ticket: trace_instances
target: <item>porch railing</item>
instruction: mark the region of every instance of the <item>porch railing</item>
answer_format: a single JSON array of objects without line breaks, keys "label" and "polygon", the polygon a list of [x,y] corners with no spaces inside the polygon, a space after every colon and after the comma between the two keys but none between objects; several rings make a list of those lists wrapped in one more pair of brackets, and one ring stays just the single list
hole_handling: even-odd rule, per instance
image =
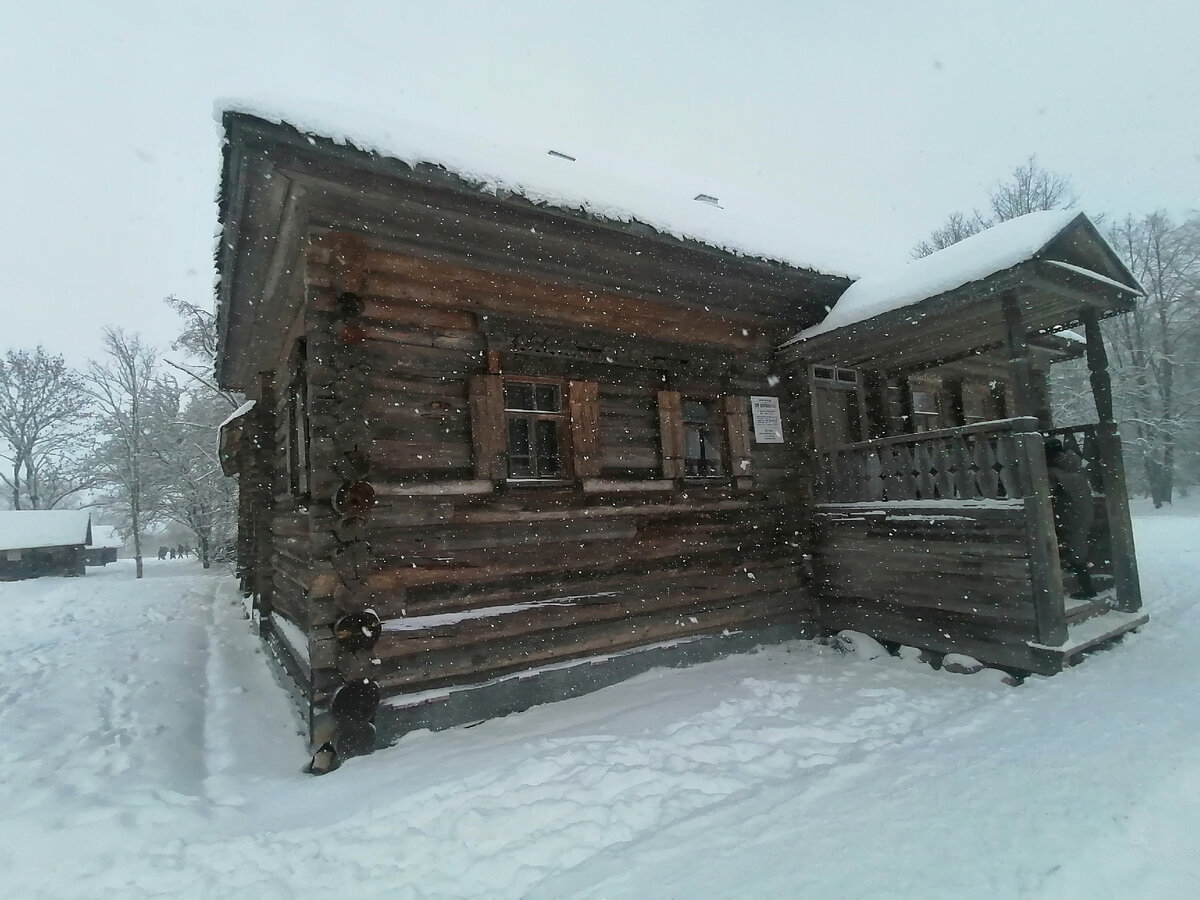
[{"label": "porch railing", "polygon": [[1012,499],[1024,497],[1030,489],[1024,466],[1030,452],[1042,453],[1042,437],[1037,431],[1037,421],[1032,418],[1013,418],[942,430],[904,435],[820,449],[816,453],[815,500],[820,503],[950,499]]}]

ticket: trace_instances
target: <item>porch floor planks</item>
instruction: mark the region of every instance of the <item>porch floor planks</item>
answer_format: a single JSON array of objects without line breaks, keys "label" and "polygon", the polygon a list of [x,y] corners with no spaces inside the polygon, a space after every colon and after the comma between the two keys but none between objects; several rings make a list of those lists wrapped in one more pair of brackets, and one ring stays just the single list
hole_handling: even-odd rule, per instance
[{"label": "porch floor planks", "polygon": [[1058,667],[1055,671],[1078,664],[1087,652],[1099,648],[1148,623],[1150,616],[1144,612],[1127,613],[1111,610],[1101,615],[1068,626],[1068,638],[1062,646],[1048,646],[1031,641],[1028,645],[1033,652]]}]

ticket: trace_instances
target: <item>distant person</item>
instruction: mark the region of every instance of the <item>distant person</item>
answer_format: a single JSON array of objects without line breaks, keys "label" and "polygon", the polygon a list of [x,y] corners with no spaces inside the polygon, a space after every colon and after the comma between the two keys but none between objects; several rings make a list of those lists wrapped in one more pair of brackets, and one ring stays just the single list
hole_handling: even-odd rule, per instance
[{"label": "distant person", "polygon": [[168,548],[165,546],[160,546],[157,552],[157,556],[158,560],[164,560],[167,558]]},{"label": "distant person", "polygon": [[1074,450],[1066,446],[1057,438],[1050,438],[1045,445],[1046,458],[1056,530],[1061,556],[1075,574],[1079,590],[1071,596],[1078,598],[1090,598],[1096,595],[1088,565],[1090,550],[1090,535],[1094,520],[1094,508],[1091,485],[1083,458]]}]

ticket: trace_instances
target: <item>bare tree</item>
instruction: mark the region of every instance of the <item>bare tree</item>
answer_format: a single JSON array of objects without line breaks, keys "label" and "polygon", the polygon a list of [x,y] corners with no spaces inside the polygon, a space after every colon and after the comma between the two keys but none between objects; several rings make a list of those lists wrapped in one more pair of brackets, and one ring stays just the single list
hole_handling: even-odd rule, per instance
[{"label": "bare tree", "polygon": [[912,251],[913,258],[921,258],[959,242],[987,228],[987,223],[979,217],[978,212],[967,215],[960,212],[951,213],[943,225],[933,230],[928,237],[917,244]]},{"label": "bare tree", "polygon": [[109,491],[106,503],[121,516],[124,528],[133,539],[137,578],[144,576],[141,537],[142,528],[147,524],[148,504],[146,415],[156,377],[156,354],[152,348],[143,344],[139,335],[127,335],[120,329],[108,328],[103,335],[108,358],[104,363],[92,361],[85,379],[97,406],[98,430],[104,439],[96,457],[97,473]]},{"label": "bare tree", "polygon": [[218,333],[215,313],[197,304],[168,295],[164,302],[184,320],[184,326],[180,334],[172,343],[172,349],[184,351],[198,362],[180,363],[167,360],[167,364],[186,375],[194,385],[221,399],[232,409],[240,405],[240,400],[233,394],[220,388],[215,380],[215,362],[218,350]]},{"label": "bare tree", "polygon": [[81,464],[86,422],[89,410],[89,397],[80,375],[67,366],[62,356],[50,355],[40,346],[33,350],[9,350],[0,364],[0,456],[9,465],[0,475],[14,509],[51,509],[71,495],[94,485],[85,466]]},{"label": "bare tree", "polygon": [[1157,212],[1138,218],[1129,216],[1109,228],[1109,239],[1146,290],[1146,297],[1130,315],[1120,317],[1107,328],[1124,420],[1134,429],[1134,449],[1141,460],[1145,486],[1156,507],[1171,502],[1174,489],[1177,445],[1181,433],[1197,436],[1200,412],[1200,362],[1197,355],[1200,321],[1200,218],[1176,227],[1165,213]]},{"label": "bare tree", "polygon": [[1074,206],[1078,199],[1068,177],[1042,168],[1032,154],[1024,163],[1015,167],[1006,180],[997,183],[989,192],[987,213],[976,210],[969,214],[954,212],[925,238],[913,247],[912,257],[920,258],[952,245],[998,223],[1032,212]]},{"label": "bare tree", "polygon": [[1041,168],[1035,155],[1031,155],[1024,163],[1014,168],[1008,179],[996,185],[990,192],[991,224],[1009,220],[1032,212],[1072,207],[1079,201],[1069,177]]}]

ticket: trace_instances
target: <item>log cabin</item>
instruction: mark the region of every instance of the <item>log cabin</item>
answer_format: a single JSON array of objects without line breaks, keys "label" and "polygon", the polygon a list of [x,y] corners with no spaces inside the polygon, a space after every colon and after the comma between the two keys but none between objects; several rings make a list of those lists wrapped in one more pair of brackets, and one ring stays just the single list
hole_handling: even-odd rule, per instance
[{"label": "log cabin", "polygon": [[[237,572],[258,624],[301,707],[320,769],[416,730],[472,722],[595,689],[657,665],[679,665],[785,639],[848,628],[936,653],[958,652],[1015,672],[1053,674],[1094,646],[1145,623],[1100,320],[1132,309],[1142,288],[1084,214],[1057,211],[1024,216],[914,263],[859,280],[545,198],[423,160],[355,146],[242,112],[227,112],[220,203],[217,379],[249,399],[220,429],[221,465],[240,482]],[[1096,515],[1088,552],[1099,594],[1083,599],[1060,559],[1044,443],[1052,434],[1087,460]],[[1098,421],[1064,429],[1051,422],[1046,376],[1052,363],[1085,355]]]},{"label": "log cabin", "polygon": [[92,528],[89,512],[76,510],[0,510],[0,580],[18,580],[49,576],[77,576],[85,574],[86,547],[92,543]]}]

